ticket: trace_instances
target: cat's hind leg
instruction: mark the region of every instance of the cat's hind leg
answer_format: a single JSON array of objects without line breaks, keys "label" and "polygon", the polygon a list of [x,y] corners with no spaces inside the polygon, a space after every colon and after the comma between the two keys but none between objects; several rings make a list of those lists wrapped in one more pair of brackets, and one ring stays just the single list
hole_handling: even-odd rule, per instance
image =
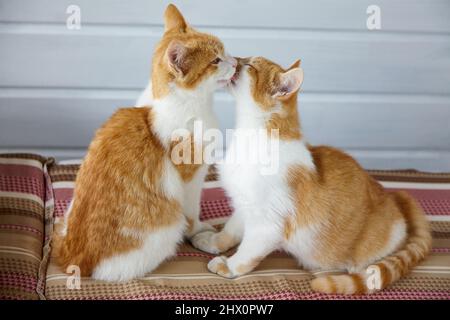
[{"label": "cat's hind leg", "polygon": [[186,227],[186,223],[184,219],[180,219],[177,223],[167,227],[163,227],[157,230],[144,233],[139,231],[127,230],[122,230],[128,236],[142,239],[142,243],[140,247],[125,253],[118,254],[102,260],[94,269],[92,275],[94,279],[109,281],[116,281],[121,282],[144,276],[147,273],[152,271],[168,258],[175,255],[178,243],[182,241],[183,237],[183,233]]}]

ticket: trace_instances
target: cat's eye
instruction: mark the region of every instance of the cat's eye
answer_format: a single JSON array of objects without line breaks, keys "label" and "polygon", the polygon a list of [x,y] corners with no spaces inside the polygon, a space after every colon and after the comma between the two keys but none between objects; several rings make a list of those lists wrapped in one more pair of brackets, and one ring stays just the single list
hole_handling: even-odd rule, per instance
[{"label": "cat's eye", "polygon": [[219,64],[222,60],[222,59],[218,57],[212,61],[211,64],[215,65]]}]

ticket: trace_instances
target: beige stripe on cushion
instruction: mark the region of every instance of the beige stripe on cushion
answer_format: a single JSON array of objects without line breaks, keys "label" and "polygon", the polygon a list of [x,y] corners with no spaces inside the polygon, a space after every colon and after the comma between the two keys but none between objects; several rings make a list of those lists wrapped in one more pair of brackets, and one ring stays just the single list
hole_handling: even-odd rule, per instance
[{"label": "beige stripe on cushion", "polygon": [[436,190],[450,190],[450,183],[429,183],[407,182],[396,182],[384,181],[380,181],[380,182],[385,188],[406,189],[415,189]]},{"label": "beige stripe on cushion", "polygon": [[58,182],[54,182],[52,185],[54,189],[62,189],[60,188],[67,189],[74,189],[75,185],[75,182],[67,181],[60,181]]},{"label": "beige stripe on cushion", "polygon": [[11,158],[4,158],[0,156],[0,164],[9,164],[22,165],[26,165],[42,169],[43,165],[40,161],[31,159]]},{"label": "beige stripe on cushion", "polygon": [[0,199],[3,198],[14,198],[31,200],[37,202],[41,207],[42,205],[43,208],[44,204],[43,200],[39,197],[33,194],[27,193],[14,192],[10,192],[0,191]]}]

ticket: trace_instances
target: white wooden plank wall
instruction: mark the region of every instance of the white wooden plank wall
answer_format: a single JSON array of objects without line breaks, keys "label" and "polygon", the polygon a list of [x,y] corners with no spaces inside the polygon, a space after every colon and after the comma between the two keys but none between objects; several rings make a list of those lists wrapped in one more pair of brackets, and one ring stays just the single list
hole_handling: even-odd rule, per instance
[{"label": "white wooden plank wall", "polygon": [[[300,112],[306,137],[314,144],[331,144],[345,149],[354,155],[368,168],[413,168],[431,171],[450,171],[450,0],[340,0],[299,1],[237,0],[222,1],[191,0],[174,1],[193,25],[221,37],[230,53],[243,56],[263,55],[286,66],[300,57],[305,73],[303,92],[300,96]],[[162,32],[162,14],[169,1],[137,0],[0,0],[0,151],[31,151],[64,159],[82,157],[95,130],[118,107],[132,105],[148,78],[152,51]],[[233,100],[226,92],[218,92],[215,107],[223,129],[233,127],[234,117]],[[81,8],[81,30],[67,30],[66,25],[66,9],[72,3]],[[368,30],[366,26],[368,5],[378,5],[381,10],[381,30]]]}]

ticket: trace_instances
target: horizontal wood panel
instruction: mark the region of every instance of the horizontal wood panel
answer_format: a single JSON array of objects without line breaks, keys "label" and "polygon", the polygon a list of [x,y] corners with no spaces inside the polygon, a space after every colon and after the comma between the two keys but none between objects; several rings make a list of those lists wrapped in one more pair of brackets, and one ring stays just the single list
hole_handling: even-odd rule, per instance
[{"label": "horizontal wood panel", "polygon": [[[177,1],[124,0],[0,0],[0,151],[32,151],[64,159],[82,157],[95,130],[119,106],[131,105],[147,82],[152,51],[162,32],[162,13],[169,2],[175,2],[193,25],[221,37],[230,53],[242,56],[263,55],[286,66],[301,57],[305,72],[304,93],[300,98],[300,111],[306,136],[314,144],[329,144],[345,148],[368,168],[414,168],[433,171],[450,171],[450,1],[446,0],[345,0],[285,1],[253,0],[232,0],[225,2],[202,0]],[[228,95],[219,93],[215,105],[222,129],[234,127],[234,103]],[[71,4],[80,5],[82,30],[72,31],[66,29],[66,8]],[[381,8],[382,30],[370,31],[366,28],[366,7],[373,4]]]},{"label": "horizontal wood panel", "polygon": [[356,159],[364,168],[371,169],[389,170],[394,169],[414,169],[427,172],[450,172],[450,152],[444,150],[428,151],[406,150],[400,150],[396,151],[390,150],[361,150],[351,149],[346,151]]},{"label": "horizontal wood panel", "polygon": [[[383,170],[396,169],[415,169],[423,171],[436,172],[450,172],[450,152],[446,151],[425,151],[403,150],[399,151],[385,150],[374,150],[352,149],[345,150],[356,159],[364,168],[371,169],[379,169]],[[4,148],[0,147],[0,153],[33,153],[55,158],[59,161],[66,160],[82,159],[86,153],[86,148],[60,148],[30,147]]]},{"label": "horizontal wood panel", "polygon": [[207,0],[167,1],[135,0],[131,1],[117,0],[60,0],[56,1],[52,0],[0,0],[0,21],[13,22],[38,22],[65,23],[67,15],[66,8],[73,3],[81,8],[82,23],[110,24],[153,25],[162,24],[162,15],[168,3],[175,3],[193,25],[202,26],[249,27],[272,28],[334,29],[351,30],[366,30],[366,10],[369,5],[375,4],[380,7],[382,16],[382,31],[423,32],[450,32],[450,20],[448,16],[450,9],[450,2],[446,0],[412,0],[408,1],[394,0],[339,0],[321,0],[309,1],[287,0],[276,2],[269,0],[256,0],[248,1],[232,0],[221,2]]},{"label": "horizontal wood panel", "polygon": [[[435,37],[417,36],[409,38],[398,37],[386,38],[375,35],[368,37],[359,37],[309,32],[244,31],[234,32],[219,30],[216,34],[222,38],[229,52],[239,56],[259,55],[266,56],[288,67],[297,57],[302,59],[305,72],[304,92],[313,92],[415,93],[450,94],[450,37]],[[50,34],[10,33],[11,29],[0,29],[0,42],[2,46],[0,53],[0,86],[11,87],[39,87],[114,88],[137,89],[144,86],[148,78],[151,55],[154,46],[160,37],[160,30],[149,31],[142,34],[132,34],[108,35],[92,33],[87,29],[80,33],[74,34],[64,29],[60,33]]]},{"label": "horizontal wood panel", "polygon": [[[448,127],[450,120],[450,101],[446,99],[432,99],[417,97],[408,98],[325,95],[314,95],[303,94],[300,98],[300,114],[306,136],[313,144],[329,144],[347,148],[382,149],[450,150],[450,131]],[[106,94],[83,96],[82,92],[70,93],[66,96],[62,93],[51,96],[43,94],[37,95],[17,94],[13,92],[0,94],[0,146],[17,147],[23,146],[72,147],[84,147],[88,145],[95,131],[118,107],[132,105],[135,95],[127,93],[112,99]],[[227,93],[216,94],[215,107],[222,129],[234,128],[234,101]]]}]

